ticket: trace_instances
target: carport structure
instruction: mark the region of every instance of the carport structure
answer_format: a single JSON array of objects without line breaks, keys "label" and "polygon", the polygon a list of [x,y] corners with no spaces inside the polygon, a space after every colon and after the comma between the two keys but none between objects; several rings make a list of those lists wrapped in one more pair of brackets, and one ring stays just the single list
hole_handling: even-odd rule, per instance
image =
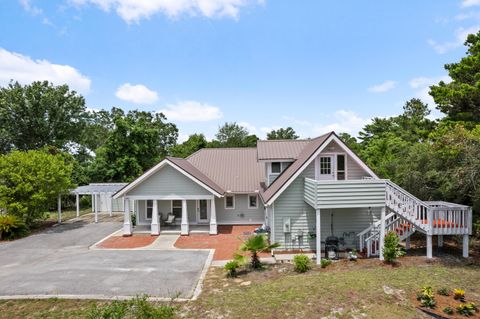
[{"label": "carport structure", "polygon": [[[76,196],[76,216],[79,217],[80,211],[80,195],[90,195],[92,198],[92,210],[95,214],[95,222],[98,223],[98,211],[107,212],[111,215],[113,211],[123,211],[123,199],[114,199],[111,197],[128,183],[91,183],[91,184],[80,186],[70,192]],[[61,199],[59,195],[58,209],[59,217],[59,222],[61,222]]]}]

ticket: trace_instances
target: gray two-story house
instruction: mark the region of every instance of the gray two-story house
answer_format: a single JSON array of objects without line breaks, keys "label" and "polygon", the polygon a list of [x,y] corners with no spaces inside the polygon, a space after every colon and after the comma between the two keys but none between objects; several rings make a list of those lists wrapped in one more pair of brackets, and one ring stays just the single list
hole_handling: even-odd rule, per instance
[{"label": "gray two-story house", "polygon": [[149,225],[152,236],[160,233],[162,221],[167,220],[168,216],[178,224],[182,235],[189,235],[191,225],[207,225],[212,236],[217,235],[217,225],[263,225],[269,227],[271,241],[281,243],[281,250],[315,250],[319,256],[326,238],[332,236],[341,239],[343,247],[360,249],[370,255],[378,255],[382,258],[383,239],[386,232],[394,231],[408,244],[409,237],[416,231],[425,233],[427,241],[427,256],[432,257],[432,237],[437,235],[440,245],[444,235],[457,234],[464,235],[464,255],[468,254],[468,236],[471,232],[471,209],[465,206],[443,202],[423,202],[390,181],[381,179],[333,132],[312,139],[300,140],[277,140],[257,141],[257,148],[209,148],[200,150],[185,159],[168,157],[116,193],[113,198],[124,198],[124,235],[130,235],[132,231],[131,214],[133,203],[138,225]]}]

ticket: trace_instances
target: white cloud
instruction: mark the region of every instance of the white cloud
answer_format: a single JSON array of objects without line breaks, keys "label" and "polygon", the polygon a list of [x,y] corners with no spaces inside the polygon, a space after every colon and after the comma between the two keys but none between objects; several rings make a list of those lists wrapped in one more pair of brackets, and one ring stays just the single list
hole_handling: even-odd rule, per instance
[{"label": "white cloud", "polygon": [[461,13],[455,16],[455,20],[457,20],[461,21],[470,19],[479,20],[480,18],[480,12],[473,11],[471,12],[465,13]]},{"label": "white cloud", "polygon": [[106,11],[115,10],[118,15],[127,23],[138,22],[142,19],[149,19],[153,14],[162,13],[170,17],[177,17],[182,14],[197,15],[201,15],[209,18],[218,17],[227,17],[237,19],[240,8],[252,4],[262,4],[264,0],[70,0],[70,2],[77,6],[81,6],[89,3],[97,6]]},{"label": "white cloud", "polygon": [[251,134],[256,134],[257,132],[257,128],[253,125],[247,122],[241,121],[243,122],[238,122],[238,126],[239,125],[247,129],[250,135]]},{"label": "white cloud", "polygon": [[463,0],[461,6],[463,7],[467,7],[476,6],[480,5],[480,0]]},{"label": "white cloud", "polygon": [[169,104],[165,108],[158,111],[164,114],[169,120],[183,122],[201,122],[214,120],[222,118],[223,115],[219,108],[208,104],[195,101],[182,101],[175,104]]},{"label": "white cloud", "polygon": [[454,33],[455,37],[454,41],[450,41],[439,43],[431,39],[426,42],[439,54],[443,54],[462,46],[464,43],[468,35],[478,33],[480,26],[476,26],[472,26],[468,28],[463,28],[463,27],[456,29]]},{"label": "white cloud", "polygon": [[0,47],[0,86],[5,86],[12,80],[17,81],[22,84],[29,84],[34,81],[42,81],[46,80],[51,82],[56,85],[68,84],[70,88],[84,94],[90,90],[91,80],[73,67],[66,65],[55,64],[45,60],[33,60],[29,57],[18,53],[8,51]]},{"label": "white cloud", "polygon": [[373,86],[368,89],[371,92],[377,93],[381,93],[389,91],[395,88],[397,84],[397,82],[396,81],[388,80],[380,84],[376,85]]},{"label": "white cloud", "polygon": [[42,14],[43,10],[39,8],[33,5],[32,6],[31,0],[19,0],[20,5],[22,6],[25,11],[33,15],[34,16]]},{"label": "white cloud", "polygon": [[141,84],[133,85],[129,83],[125,83],[120,86],[115,93],[116,97],[122,100],[134,103],[141,104],[151,104],[155,102],[159,99],[157,92],[153,91],[149,89],[145,86]]},{"label": "white cloud", "polygon": [[337,133],[348,133],[354,135],[356,135],[366,124],[370,122],[370,119],[364,119],[354,112],[350,111],[343,110],[339,110],[334,113],[331,120],[331,123],[322,125],[320,124],[314,125],[313,132],[317,135],[324,134],[331,131],[335,131]]}]

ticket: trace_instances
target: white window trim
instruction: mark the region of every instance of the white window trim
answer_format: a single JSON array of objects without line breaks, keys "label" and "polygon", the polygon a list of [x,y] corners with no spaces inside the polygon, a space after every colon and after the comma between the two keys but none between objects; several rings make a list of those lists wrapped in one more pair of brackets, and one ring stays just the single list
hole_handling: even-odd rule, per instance
[{"label": "white window trim", "polygon": [[[271,162],[269,165],[269,174],[272,175],[277,175],[281,174],[282,170],[282,162],[278,161],[279,162]],[[273,164],[272,166],[273,163],[279,163],[280,165],[280,172],[273,172],[272,168]]]},{"label": "white window trim", "polygon": [[[247,205],[248,209],[258,209],[258,199],[259,199],[257,194],[249,194],[247,197]],[[256,206],[250,206],[250,197],[251,197],[254,196],[256,197],[256,202],[255,200]]]},{"label": "white window trim", "polygon": [[[229,210],[231,210],[235,209],[235,201],[236,199],[234,194],[228,194],[230,195],[225,195],[224,200],[224,208]],[[227,197],[233,197],[233,206],[231,207],[227,207]]]},{"label": "white window trim", "polygon": [[148,221],[152,220],[152,218],[148,218],[148,201],[152,201],[152,217],[153,215],[153,200],[146,200],[145,203],[145,220]]}]

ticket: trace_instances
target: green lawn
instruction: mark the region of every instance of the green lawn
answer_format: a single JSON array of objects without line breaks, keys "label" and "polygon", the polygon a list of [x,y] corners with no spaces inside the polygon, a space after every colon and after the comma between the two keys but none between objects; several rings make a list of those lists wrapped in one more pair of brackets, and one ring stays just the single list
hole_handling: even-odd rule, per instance
[{"label": "green lawn", "polygon": [[[236,279],[225,278],[223,270],[219,268],[211,268],[204,283],[203,292],[198,300],[180,304],[177,312],[178,318],[319,318],[323,316],[333,316],[339,318],[420,318],[420,314],[416,308],[415,292],[423,285],[431,285],[435,290],[442,287],[466,289],[467,299],[480,305],[480,266],[459,261],[452,257],[428,263],[423,257],[407,257],[401,259],[401,264],[395,267],[383,265],[377,260],[373,259],[354,262],[338,262],[325,269],[315,269],[305,274],[298,274],[293,271],[291,265],[276,265],[261,271],[242,274]],[[0,301],[0,318],[82,318],[82,310],[89,308],[94,303],[102,304],[104,302],[61,300],[52,299],[29,301]],[[394,295],[389,295],[384,292],[384,286],[404,291]]]}]

